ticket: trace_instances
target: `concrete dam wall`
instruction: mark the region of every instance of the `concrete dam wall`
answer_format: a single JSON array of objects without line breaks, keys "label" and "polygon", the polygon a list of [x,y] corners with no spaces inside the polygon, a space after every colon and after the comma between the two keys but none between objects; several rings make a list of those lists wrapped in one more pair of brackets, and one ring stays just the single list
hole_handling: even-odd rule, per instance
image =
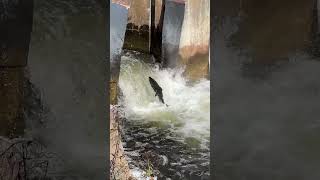
[{"label": "concrete dam wall", "polygon": [[208,74],[209,70],[209,50],[210,28],[210,0],[187,0],[186,3],[185,14],[182,29],[179,50],[180,64],[186,65],[186,76],[194,80],[205,77],[209,78]]},{"label": "concrete dam wall", "polygon": [[202,78],[208,78],[209,68],[209,49],[210,27],[210,0],[204,0],[199,1],[193,0],[182,1],[184,0],[174,1],[152,0],[126,1],[115,0],[112,2],[128,7],[129,5],[128,16],[128,20],[124,38],[123,49],[129,50],[133,50],[145,53],[149,53],[153,55],[157,62],[161,62],[164,67],[174,67],[185,66],[186,70],[185,75],[192,80],[196,80]]},{"label": "concrete dam wall", "polygon": [[149,8],[150,4],[150,0],[136,0],[131,2],[131,5],[128,12],[128,16],[127,29],[125,35],[123,48],[126,49],[132,50],[136,50],[142,52],[149,53],[150,45],[149,46],[150,36],[149,34],[150,30],[149,19],[150,13]]},{"label": "concrete dam wall", "polygon": [[183,21],[184,17],[185,5],[184,3],[177,3],[173,1],[166,1],[166,6],[164,16],[164,22],[162,40],[162,50],[163,66],[166,67],[173,68],[177,66],[178,64],[177,58],[178,58],[180,40]]}]

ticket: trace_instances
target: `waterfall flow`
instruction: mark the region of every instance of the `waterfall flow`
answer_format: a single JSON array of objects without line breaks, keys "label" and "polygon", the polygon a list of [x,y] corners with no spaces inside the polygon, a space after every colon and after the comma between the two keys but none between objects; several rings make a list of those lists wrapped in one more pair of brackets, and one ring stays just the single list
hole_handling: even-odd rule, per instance
[{"label": "waterfall flow", "polygon": [[[202,142],[207,144],[210,134],[210,81],[204,79],[192,85],[188,85],[187,81],[183,76],[183,69],[161,69],[157,66],[153,66],[142,61],[129,56],[122,56],[119,84],[122,94],[120,102],[125,108],[125,115],[130,121],[141,120],[147,122],[151,122],[151,121],[170,126],[171,129],[184,137],[192,137],[196,138]],[[167,107],[159,101],[148,81],[148,77],[154,78],[159,84],[162,87],[164,100],[169,106]]]},{"label": "waterfall flow", "polygon": [[[126,53],[121,59],[119,82],[120,91],[119,102],[124,119],[124,134],[123,139],[125,152],[134,174],[141,174],[135,178],[142,179],[141,175],[144,170],[148,169],[148,161],[152,162],[155,175],[160,178],[195,179],[202,177],[209,177],[210,135],[210,81],[203,79],[191,84],[183,77],[183,68],[167,69],[162,69],[157,65],[146,63],[145,59],[139,57],[130,53]],[[160,102],[149,82],[149,77],[152,77],[161,86],[164,100],[168,107],[164,104]]]}]

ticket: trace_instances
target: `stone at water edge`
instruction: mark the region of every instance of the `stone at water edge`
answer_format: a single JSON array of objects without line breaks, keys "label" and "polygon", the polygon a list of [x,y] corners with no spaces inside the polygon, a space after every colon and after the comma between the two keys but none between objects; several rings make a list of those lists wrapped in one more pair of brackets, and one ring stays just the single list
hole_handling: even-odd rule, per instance
[{"label": "stone at water edge", "polygon": [[125,158],[124,152],[121,140],[121,136],[119,132],[119,127],[120,129],[119,122],[119,115],[116,106],[111,105],[110,108],[110,159],[111,163],[110,170],[111,177],[116,179],[123,180],[133,179],[131,171],[129,168],[128,163]]}]

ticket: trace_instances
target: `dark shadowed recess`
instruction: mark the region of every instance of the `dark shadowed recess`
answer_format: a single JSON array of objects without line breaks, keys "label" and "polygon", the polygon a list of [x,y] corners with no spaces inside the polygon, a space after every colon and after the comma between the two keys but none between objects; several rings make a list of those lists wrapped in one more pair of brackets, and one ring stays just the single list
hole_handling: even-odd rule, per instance
[{"label": "dark shadowed recess", "polygon": [[267,1],[261,2],[249,0],[243,0],[242,8],[239,1],[228,1],[230,4],[219,1],[214,1],[213,36],[213,50],[211,58],[213,65],[212,100],[213,123],[214,161],[214,179],[223,180],[313,180],[320,179],[319,165],[320,159],[320,123],[319,119],[320,115],[320,83],[319,79],[320,75],[319,46],[313,37],[318,36],[313,28],[316,19],[313,13],[314,9],[314,2],[306,1]]}]

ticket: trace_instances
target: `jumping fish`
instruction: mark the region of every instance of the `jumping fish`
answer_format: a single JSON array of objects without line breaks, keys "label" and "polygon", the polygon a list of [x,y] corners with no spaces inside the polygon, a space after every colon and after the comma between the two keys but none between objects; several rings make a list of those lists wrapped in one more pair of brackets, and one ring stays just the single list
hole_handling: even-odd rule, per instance
[{"label": "jumping fish", "polygon": [[167,106],[169,105],[165,104],[164,100],[163,99],[162,89],[158,84],[153,78],[149,77],[149,81],[151,86],[155,92],[156,93],[155,96],[158,96],[159,100],[164,104]]}]

